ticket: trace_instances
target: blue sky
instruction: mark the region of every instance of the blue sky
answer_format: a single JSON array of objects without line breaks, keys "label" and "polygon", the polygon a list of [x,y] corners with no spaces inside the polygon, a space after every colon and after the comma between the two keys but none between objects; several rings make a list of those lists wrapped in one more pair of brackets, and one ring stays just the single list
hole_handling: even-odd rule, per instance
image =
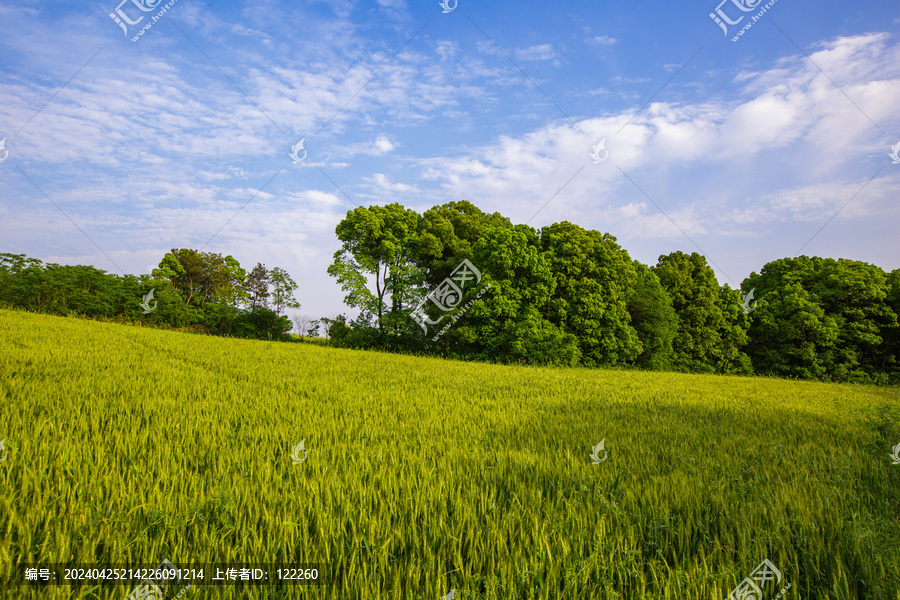
[{"label": "blue sky", "polygon": [[[614,235],[632,257],[652,265],[662,253],[703,250],[721,282],[735,286],[770,260],[803,254],[863,260],[890,270],[900,267],[900,168],[888,155],[900,139],[900,5],[895,1],[850,2],[778,0],[734,42],[732,38],[767,2],[742,0],[681,3],[537,2],[478,3],[462,0],[446,14],[437,1],[205,2],[178,0],[134,42],[133,38],[167,2],[156,0],[113,0],[80,5],[64,1],[0,3],[0,140],[0,249],[62,264],[90,264],[113,273],[143,273],[173,246],[232,254],[249,270],[257,261],[286,269],[298,283],[301,312],[316,317],[345,312],[342,290],[325,272],[338,248],[334,227],[355,206],[396,202],[420,211],[462,198],[536,228],[564,220]],[[718,8],[734,22],[726,35],[709,15]],[[133,22],[125,34],[109,15],[118,8]],[[291,148],[303,138],[306,159],[292,165]],[[596,164],[589,154],[604,139],[606,159]]]}]

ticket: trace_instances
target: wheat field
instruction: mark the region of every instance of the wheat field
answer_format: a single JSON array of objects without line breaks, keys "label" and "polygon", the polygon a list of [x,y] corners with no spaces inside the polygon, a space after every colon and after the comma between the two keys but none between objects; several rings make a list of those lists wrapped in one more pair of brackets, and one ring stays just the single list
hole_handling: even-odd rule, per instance
[{"label": "wheat field", "polygon": [[[315,586],[167,586],[167,596],[191,600],[253,598],[429,599],[724,599],[767,558],[781,576],[763,585],[763,599],[900,599],[900,468],[889,456],[900,439],[898,390],[883,388],[725,376],[501,366],[337,349],[314,344],[234,340],[0,310],[0,439],[5,439],[5,457],[0,464],[0,574],[4,599],[125,599],[135,585],[36,586],[25,584],[21,565],[43,563],[142,564],[271,563],[320,565],[324,582]],[[292,458],[302,440],[303,461]]]}]

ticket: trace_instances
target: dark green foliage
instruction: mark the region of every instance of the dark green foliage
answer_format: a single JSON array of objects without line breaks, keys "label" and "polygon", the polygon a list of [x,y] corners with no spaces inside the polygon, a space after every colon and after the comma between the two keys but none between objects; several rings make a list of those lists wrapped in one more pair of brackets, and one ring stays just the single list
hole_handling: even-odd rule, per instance
[{"label": "dark green foliage", "polygon": [[272,310],[258,308],[248,311],[241,311],[234,321],[234,335],[238,337],[280,341],[285,341],[290,338],[287,334],[292,326],[288,317],[283,315],[279,315]]},{"label": "dark green foliage", "polygon": [[[243,288],[247,276],[234,257],[183,249],[174,249],[161,260],[151,275],[120,277],[89,266],[65,266],[49,264],[20,255],[0,254],[0,306],[47,314],[142,323],[148,326],[182,328],[218,335],[281,340],[290,329],[289,319],[264,308],[248,306],[249,310],[239,308],[250,296]],[[286,272],[276,268],[275,272],[281,279],[281,288],[275,288],[282,306],[293,306],[291,281]],[[150,311],[146,313],[143,302],[146,297]],[[257,298],[261,297],[262,289],[256,289]]]},{"label": "dark green foliage", "polygon": [[752,363],[749,356],[743,350],[749,340],[747,332],[750,322],[742,302],[740,290],[733,290],[726,284],[718,289],[719,296],[718,303],[723,319],[718,328],[719,342],[716,347],[714,367],[717,373],[730,374],[741,374],[748,375],[752,373]]},{"label": "dark green foliage", "polygon": [[[894,327],[889,324],[884,324],[880,333],[882,343],[877,353],[881,361],[876,360],[875,369],[882,372],[896,380],[900,379],[900,327]],[[900,322],[900,269],[895,269],[886,276],[887,293],[884,302]]]},{"label": "dark green foliage", "polygon": [[566,221],[544,228],[541,232],[541,246],[556,285],[546,311],[546,320],[577,338],[584,366],[615,366],[631,362],[641,353],[642,347],[637,333],[631,325],[627,304],[628,290],[634,287],[636,280],[635,269],[629,256],[617,243],[613,236],[595,231],[589,231]]},{"label": "dark green foliage", "polygon": [[6,307],[50,314],[67,315],[80,314],[95,318],[111,318],[122,313],[134,315],[136,306],[127,306],[126,287],[137,291],[136,278],[113,280],[103,271],[89,266],[65,266],[54,264],[43,264],[40,260],[29,259],[22,255],[0,254],[0,301]]},{"label": "dark green foliage", "polygon": [[747,349],[757,373],[802,378],[823,378],[827,373],[826,356],[832,353],[839,336],[836,322],[817,305],[799,283],[790,283],[775,293],[769,293],[760,299],[753,313],[751,330],[752,340]]},{"label": "dark green foliage", "polygon": [[489,228],[475,245],[473,263],[477,264],[483,275],[481,286],[490,285],[490,289],[472,305],[462,321],[455,326],[457,343],[452,349],[457,353],[488,361],[551,363],[573,365],[579,363],[580,355],[576,338],[545,319],[541,312],[547,305],[555,288],[555,282],[547,260],[541,251],[540,240],[535,230],[525,225],[518,225],[512,228]]},{"label": "dark green foliage", "polygon": [[[827,378],[854,381],[888,381],[899,373],[897,316],[900,305],[900,273],[887,276],[879,268],[859,263],[818,259],[783,260],[766,266],[766,280],[745,280],[741,290],[748,295],[746,306],[740,290],[719,285],[704,256],[677,252],[662,257],[652,269],[632,260],[612,236],[563,221],[538,231],[525,226],[513,226],[503,215],[485,213],[463,200],[428,209],[421,217],[397,204],[352,210],[336,230],[344,245],[329,270],[349,293],[346,302],[362,311],[356,322],[335,327],[338,345],[415,352],[431,352],[479,360],[595,366],[618,366],[734,374],[763,373],[808,378]],[[465,259],[470,259],[483,276],[482,284],[463,290],[463,299],[448,313],[428,300],[423,303],[427,318],[437,322],[422,333],[410,313]],[[369,275],[375,275],[375,292],[368,290]],[[806,282],[798,288],[790,286],[802,276]]]},{"label": "dark green foliage", "polygon": [[755,370],[760,373],[861,382],[897,380],[898,278],[897,271],[887,274],[877,266],[858,261],[801,256],[773,261],[764,266],[760,273],[752,273],[742,286],[746,290],[753,289],[760,305],[751,314],[750,334],[752,341],[748,348]]},{"label": "dark green foliage", "polygon": [[656,274],[638,261],[634,261],[635,275],[635,284],[629,291],[627,299],[627,309],[631,319],[631,325],[635,330],[641,343],[641,351],[634,361],[636,365],[646,369],[663,370],[671,368],[674,357],[672,344],[678,330],[678,317],[673,307],[671,298],[662,286]]},{"label": "dark green foliage", "polygon": [[488,214],[483,212],[468,201],[462,200],[431,208],[422,215],[418,245],[418,265],[426,274],[426,281],[429,286],[436,285],[464,259],[472,259],[474,245],[482,238],[486,230],[493,227],[512,228],[510,220],[498,213]]},{"label": "dark green foliage", "polygon": [[672,344],[674,355],[672,363],[675,368],[682,371],[716,373],[749,373],[750,362],[740,349],[748,341],[745,333],[747,322],[741,315],[742,310],[738,293],[726,287],[721,289],[704,257],[696,252],[689,255],[679,251],[661,257],[653,271],[672,300],[672,305],[678,317],[677,332]]},{"label": "dark green foliage", "polygon": [[246,278],[246,273],[232,256],[223,257],[219,254],[211,253],[202,253],[189,249],[173,249],[163,257],[151,274],[153,278],[168,281],[172,288],[181,298],[185,306],[205,306],[207,302],[219,302],[236,306],[248,297],[243,288]]},{"label": "dark green foliage", "polygon": [[[632,260],[611,235],[562,221],[539,230],[512,223],[499,213],[487,214],[465,200],[433,207],[421,215],[396,203],[350,210],[335,230],[342,244],[328,270],[346,292],[345,303],[360,312],[352,322],[344,316],[313,321],[332,346],[449,356],[483,361],[593,367],[604,366],[730,374],[757,374],[853,382],[896,383],[900,377],[900,269],[888,273],[868,263],[803,256],[772,261],[742,282],[740,291],[718,283],[704,256],[677,252],[662,256],[653,268]],[[232,256],[172,248],[150,275],[117,277],[90,266],[62,266],[12,254],[0,254],[0,306],[57,315],[75,315],[199,331],[217,335],[273,340],[288,339],[291,325],[283,310],[300,307],[293,294],[298,286],[284,270],[259,264],[248,274]],[[481,273],[480,282],[473,276],[456,295],[446,283],[465,258]],[[417,310],[421,305],[430,324],[423,330]]]},{"label": "dark green foliage", "polygon": [[344,346],[347,339],[351,332],[350,328],[346,323],[346,317],[343,315],[338,315],[334,320],[325,318],[321,319],[327,324],[327,333],[332,345],[340,347]]},{"label": "dark green foliage", "polygon": [[249,298],[250,305],[251,309],[268,309],[270,294],[268,290],[269,286],[269,272],[262,263],[258,263],[247,277],[244,289]]}]

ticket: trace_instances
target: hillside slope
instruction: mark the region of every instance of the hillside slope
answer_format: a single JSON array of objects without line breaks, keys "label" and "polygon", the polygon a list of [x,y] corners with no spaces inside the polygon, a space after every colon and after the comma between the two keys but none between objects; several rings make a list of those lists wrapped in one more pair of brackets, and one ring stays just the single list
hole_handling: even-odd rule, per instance
[{"label": "hillside slope", "polygon": [[[8,455],[0,464],[0,577],[9,577],[14,565],[33,563],[159,564],[165,558],[180,566],[197,563],[317,563],[330,582],[317,587],[253,587],[194,585],[181,599],[302,598],[439,599],[455,588],[455,599],[592,598],[680,598],[722,600],[766,558],[782,575],[765,586],[763,598],[824,598],[900,599],[900,469],[888,455],[900,439],[897,389],[705,375],[506,367],[333,349],[314,345],[231,340],[0,310],[0,432]],[[133,584],[113,588],[49,586],[41,589],[1,583],[4,598],[126,598]],[[290,453],[303,439],[305,459],[295,465]],[[600,464],[593,464],[589,453],[603,439]]]}]

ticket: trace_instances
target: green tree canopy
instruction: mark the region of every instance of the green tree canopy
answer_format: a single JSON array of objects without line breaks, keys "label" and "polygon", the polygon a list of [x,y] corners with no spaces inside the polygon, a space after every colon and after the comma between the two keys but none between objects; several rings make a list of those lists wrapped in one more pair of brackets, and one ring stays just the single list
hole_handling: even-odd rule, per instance
[{"label": "green tree canopy", "polygon": [[[386,308],[394,318],[389,320],[392,326],[400,326],[404,312],[417,298],[412,288],[421,284],[422,274],[416,266],[419,232],[420,215],[414,211],[406,209],[396,202],[385,206],[359,207],[349,212],[336,228],[336,233],[343,246],[334,255],[334,260],[327,272],[337,279],[346,293],[345,303],[367,315],[374,316],[380,333],[384,331]],[[374,276],[374,292],[368,288],[368,278]],[[389,308],[386,300],[391,299]]]},{"label": "green tree canopy", "polygon": [[742,318],[740,298],[736,290],[721,290],[713,271],[707,264],[705,258],[696,252],[689,255],[678,251],[660,257],[658,263],[653,269],[663,287],[672,299],[672,305],[678,317],[678,330],[672,344],[674,356],[673,365],[679,370],[694,372],[717,372],[724,373],[747,372],[750,363],[740,349],[748,340],[742,330],[746,327],[746,320]]},{"label": "green tree canopy", "polygon": [[525,225],[518,225],[512,228],[488,227],[473,248],[474,256],[472,261],[483,273],[482,285],[491,285],[490,289],[476,302],[456,326],[461,342],[469,345],[469,353],[483,360],[506,362],[526,362],[577,365],[581,357],[577,338],[549,322],[541,313],[541,307],[546,307],[555,288],[555,282],[547,260],[541,250],[541,242],[535,230]]},{"label": "green tree canopy", "polygon": [[635,364],[643,368],[661,370],[671,368],[674,357],[672,345],[678,331],[678,317],[672,305],[672,300],[660,282],[658,276],[646,266],[638,261],[633,261],[636,279],[633,287],[628,291],[627,302],[627,309],[631,319],[631,325],[635,330],[641,343],[641,353],[634,359]]},{"label": "green tree canopy", "polygon": [[611,235],[584,229],[567,221],[543,228],[540,233],[542,250],[555,282],[555,288],[546,310],[547,319],[562,330],[577,337],[584,366],[619,365],[633,361],[642,350],[638,334],[631,325],[627,305],[628,290],[634,286],[637,277],[631,259]]},{"label": "green tree canopy", "polygon": [[493,227],[512,228],[510,220],[497,213],[489,214],[482,211],[469,202],[463,200],[458,202],[451,202],[431,208],[423,214],[420,228],[419,249],[419,266],[426,275],[426,282],[431,285],[436,285],[464,259],[472,259],[474,245],[485,233],[487,229]]},{"label": "green tree canopy", "polygon": [[[791,320],[783,315],[751,314],[750,336],[753,340],[754,365],[761,372],[783,373],[795,372],[838,381],[867,381],[894,372],[896,356],[889,346],[898,327],[897,311],[892,306],[894,290],[892,281],[882,269],[868,263],[852,260],[801,256],[796,258],[785,258],[767,263],[759,273],[752,273],[743,284],[744,289],[753,289],[756,297],[772,306],[777,304],[774,296],[785,295],[785,310],[790,309]],[[787,350],[779,357],[760,348],[763,339],[777,346],[776,339],[793,340],[799,345]],[[813,361],[808,357],[811,347],[817,355]]]}]

